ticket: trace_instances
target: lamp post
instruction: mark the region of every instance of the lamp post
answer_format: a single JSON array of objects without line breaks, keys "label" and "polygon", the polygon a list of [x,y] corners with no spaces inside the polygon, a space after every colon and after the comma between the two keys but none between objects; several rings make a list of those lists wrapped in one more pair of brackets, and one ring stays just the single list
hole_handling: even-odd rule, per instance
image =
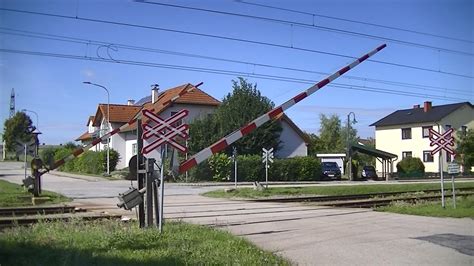
[{"label": "lamp post", "polygon": [[20,110],[23,112],[30,112],[34,114],[35,114],[36,118],[36,129],[40,128],[39,127],[39,121],[38,117],[39,117],[37,113],[37,112],[31,110],[25,109]]},{"label": "lamp post", "polygon": [[[348,167],[348,176],[350,181],[353,181],[352,170],[352,156],[350,148],[350,133],[351,123],[354,123],[354,124],[357,123],[356,117],[354,112],[350,112],[347,116],[347,149]],[[353,119],[352,122],[350,120],[351,113],[353,115]]]},{"label": "lamp post", "polygon": [[[38,156],[38,150],[39,144],[38,135],[41,134],[42,134],[39,130],[39,117],[37,113],[37,112],[31,110],[25,109],[20,110],[23,112],[30,112],[34,114],[35,114],[36,118],[36,125],[35,129],[32,133],[35,140],[36,147],[35,149],[35,153],[34,155],[35,157]],[[26,159],[26,154],[25,156],[25,161]]]},{"label": "lamp post", "polygon": [[[96,86],[102,88],[106,91],[107,95],[107,134],[109,130],[110,118],[110,95],[108,89],[104,86],[94,83],[86,81],[82,82],[85,84]],[[110,158],[109,151],[110,147],[109,146],[110,142],[110,138],[107,138],[107,175],[110,175]]]}]

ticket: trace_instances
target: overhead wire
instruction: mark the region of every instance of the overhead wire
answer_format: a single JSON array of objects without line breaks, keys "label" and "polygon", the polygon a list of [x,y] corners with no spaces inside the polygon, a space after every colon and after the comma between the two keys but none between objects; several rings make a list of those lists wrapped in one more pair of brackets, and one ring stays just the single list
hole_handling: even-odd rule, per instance
[{"label": "overhead wire", "polygon": [[[6,49],[0,48],[0,52],[49,57],[102,62],[108,63],[125,64],[130,65],[151,67],[171,69],[216,74],[236,76],[252,77],[261,79],[281,81],[306,84],[315,84],[316,80],[303,79],[272,75],[249,73],[239,71],[204,68],[179,65],[163,64],[148,62],[125,60],[121,60],[93,57],[85,55],[75,55],[54,53],[22,50],[14,49]],[[375,87],[353,85],[351,84],[335,83],[331,85],[352,90],[376,92],[396,95],[417,97],[434,99],[458,101],[465,101],[465,99],[461,98],[427,94],[425,93],[417,93],[383,89]]]},{"label": "overhead wire", "polygon": [[249,2],[241,0],[235,0],[235,2],[250,5],[262,7],[271,9],[307,15],[314,17],[318,17],[347,22],[354,23],[376,27],[405,32],[427,36],[439,38],[456,41],[468,43],[474,43],[474,41],[470,40],[457,38],[453,37],[430,33],[408,29],[398,27],[390,26],[379,24],[356,20],[331,16],[297,10],[285,8],[256,3]]},{"label": "overhead wire", "polygon": [[[85,21],[108,24],[112,25],[132,27],[152,30],[156,30],[175,33],[188,35],[219,39],[253,44],[279,48],[289,49],[332,56],[350,59],[356,59],[356,57],[342,54],[317,50],[285,45],[259,41],[218,35],[201,33],[167,28],[150,26],[121,22],[104,20],[100,19],[87,18],[76,16],[71,16],[40,12],[5,8],[0,8],[0,11],[4,11],[28,14],[52,17]],[[367,61],[369,62],[410,69],[454,76],[465,78],[473,79],[473,76],[462,74],[432,69],[409,65],[378,60],[368,59]]]},{"label": "overhead wire", "polygon": [[363,33],[359,32],[340,29],[332,27],[329,27],[311,24],[294,21],[264,17],[224,11],[200,8],[180,5],[157,2],[144,0],[134,0],[138,3],[156,5],[189,10],[203,12],[218,14],[222,15],[233,16],[251,19],[267,21],[275,23],[279,23],[292,26],[297,26],[307,28],[327,31],[342,34],[386,41],[388,42],[428,49],[432,50],[464,55],[467,56],[474,56],[474,54],[469,52],[462,51],[439,47],[418,43],[406,41],[398,39]]},{"label": "overhead wire", "polygon": [[[0,34],[6,34],[34,38],[58,41],[62,41],[88,45],[92,45],[121,48],[137,51],[157,53],[194,58],[219,61],[240,64],[276,69],[322,75],[328,75],[330,73],[311,70],[266,64],[247,61],[230,59],[194,54],[144,47],[107,42],[99,41],[95,40],[78,38],[69,36],[50,34],[15,29],[4,27],[0,27]],[[448,89],[435,86],[424,85],[404,82],[399,82],[384,80],[362,77],[348,75],[344,75],[343,78],[367,82],[378,83],[395,86],[403,86],[418,89],[427,89],[444,92],[448,92]],[[450,88],[449,91],[471,96],[473,94],[463,90]]]}]

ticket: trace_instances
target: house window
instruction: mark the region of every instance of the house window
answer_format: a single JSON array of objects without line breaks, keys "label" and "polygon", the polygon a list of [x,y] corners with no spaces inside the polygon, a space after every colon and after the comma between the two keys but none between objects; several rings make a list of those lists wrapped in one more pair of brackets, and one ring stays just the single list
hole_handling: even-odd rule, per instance
[{"label": "house window", "polygon": [[452,162],[452,155],[448,153],[446,155],[446,162],[449,162],[447,163]]},{"label": "house window", "polygon": [[[182,119],[178,121],[173,124],[173,126],[177,127],[178,126],[182,125],[183,122]],[[171,112],[171,117],[177,114],[179,112]]]},{"label": "house window", "polygon": [[133,143],[135,144],[132,144],[132,155],[137,155],[137,143]]},{"label": "house window", "polygon": [[404,151],[406,152],[402,152],[402,159],[409,157],[412,157],[412,152],[410,151]]},{"label": "house window", "polygon": [[461,126],[461,132],[462,136],[466,136],[467,134],[467,126]]},{"label": "house window", "polygon": [[431,151],[423,151],[423,162],[432,162],[434,161],[433,156],[431,153]]},{"label": "house window", "polygon": [[432,126],[424,126],[426,127],[422,127],[422,137],[425,138],[429,138],[430,134],[430,129],[432,129]]},{"label": "house window", "polygon": [[402,139],[411,139],[411,128],[402,128]]}]

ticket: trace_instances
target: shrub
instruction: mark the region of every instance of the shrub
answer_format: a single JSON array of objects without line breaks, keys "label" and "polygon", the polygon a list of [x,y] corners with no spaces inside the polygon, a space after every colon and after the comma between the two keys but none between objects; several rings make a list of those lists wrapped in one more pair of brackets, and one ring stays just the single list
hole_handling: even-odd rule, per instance
[{"label": "shrub", "polygon": [[[65,148],[59,148],[61,149],[57,149],[54,155],[54,160],[57,161],[65,158],[72,153],[73,149]],[[58,168],[58,170],[63,171],[72,172],[75,170],[75,166],[74,165],[76,160],[70,160]]]},{"label": "shrub", "polygon": [[403,175],[418,174],[424,174],[425,170],[424,164],[423,163],[420,158],[414,157],[406,157],[396,165],[398,173]]},{"label": "shrub", "polygon": [[208,161],[210,169],[212,170],[213,178],[214,180],[219,181],[225,181],[230,179],[231,169],[231,160],[226,154],[222,153],[218,153],[210,157]]},{"label": "shrub", "polygon": [[[110,168],[110,172],[114,171],[120,158],[120,156],[118,152],[112,149],[110,149],[109,154],[109,160]],[[98,158],[101,163],[102,167],[102,172],[106,172],[107,170],[107,152],[108,151],[104,150],[97,153],[99,154]]]},{"label": "shrub", "polygon": [[263,159],[258,155],[243,155],[237,157],[238,167],[237,173],[238,181],[245,181],[249,182],[258,181],[265,181],[265,170],[263,165],[261,161]]},{"label": "shrub", "polygon": [[50,148],[45,148],[40,150],[40,157],[44,163],[46,165],[50,166],[54,164],[55,160],[55,154],[58,149],[59,148],[48,147]]},{"label": "shrub", "polygon": [[[210,169],[208,161],[206,160],[190,170],[188,173],[188,177],[190,181],[211,181],[213,176],[211,169]],[[185,178],[185,174],[183,174],[178,177],[182,180],[186,179]]]}]

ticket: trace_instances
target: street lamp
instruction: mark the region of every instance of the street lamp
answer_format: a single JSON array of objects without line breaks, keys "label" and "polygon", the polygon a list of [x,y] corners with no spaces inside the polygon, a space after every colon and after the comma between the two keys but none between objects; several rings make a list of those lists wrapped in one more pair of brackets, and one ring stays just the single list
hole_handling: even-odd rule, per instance
[{"label": "street lamp", "polygon": [[[85,84],[96,86],[102,88],[106,91],[107,95],[107,131],[109,130],[110,118],[110,95],[108,89],[104,86],[94,83],[86,81],[82,82]],[[107,175],[110,175],[110,158],[109,151],[110,147],[109,146],[110,142],[110,138],[107,138]]]},{"label": "street lamp", "polygon": [[[356,124],[357,122],[354,112],[350,112],[347,116],[347,148],[348,166],[348,172],[349,180],[351,181],[353,180],[352,173],[352,156],[350,148],[350,133],[351,123]],[[353,119],[352,122],[350,120],[351,113],[353,115]]]},{"label": "street lamp", "polygon": [[37,113],[35,111],[24,109],[20,110],[23,112],[30,112],[34,114],[35,114],[36,118],[36,129],[40,128],[39,127],[39,121],[38,117],[39,117]]}]

